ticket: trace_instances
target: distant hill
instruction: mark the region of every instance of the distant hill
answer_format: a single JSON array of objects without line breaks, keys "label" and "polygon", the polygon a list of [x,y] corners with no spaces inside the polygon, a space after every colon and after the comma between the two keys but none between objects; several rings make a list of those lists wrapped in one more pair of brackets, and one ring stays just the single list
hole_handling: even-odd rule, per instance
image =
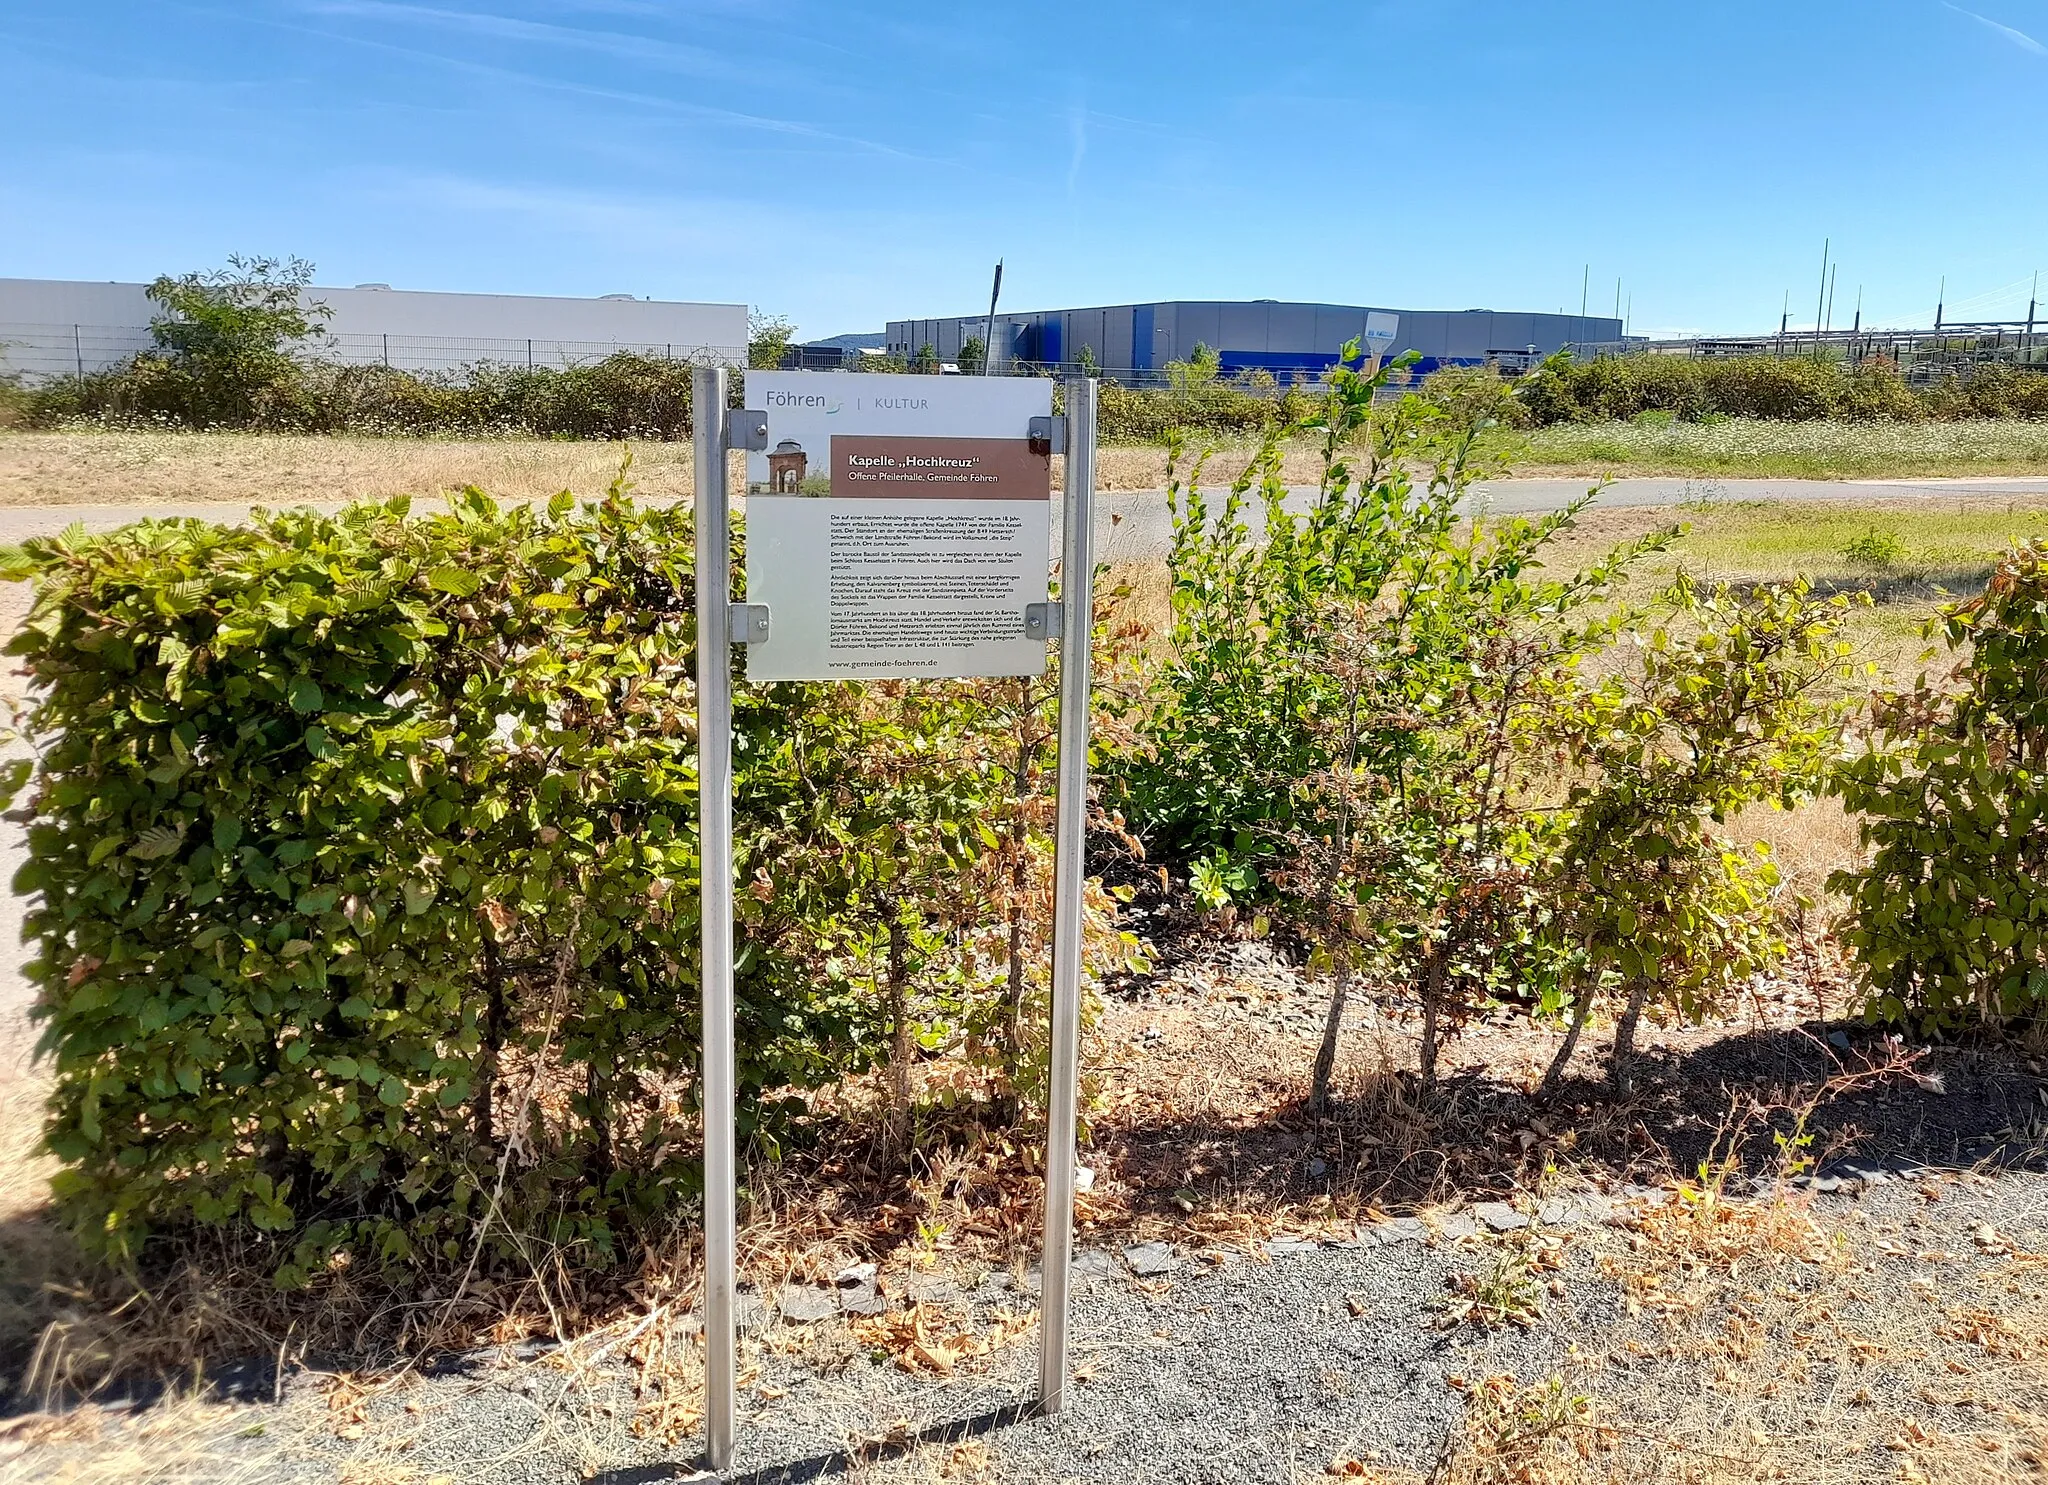
[{"label": "distant hill", "polygon": [[886,332],[868,332],[843,334],[821,339],[802,342],[807,346],[835,348],[843,351],[881,349],[887,345]]}]

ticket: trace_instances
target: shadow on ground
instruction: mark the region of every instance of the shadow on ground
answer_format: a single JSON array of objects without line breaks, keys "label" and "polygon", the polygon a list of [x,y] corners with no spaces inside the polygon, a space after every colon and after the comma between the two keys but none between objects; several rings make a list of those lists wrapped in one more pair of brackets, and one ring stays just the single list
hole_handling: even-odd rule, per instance
[{"label": "shadow on ground", "polygon": [[[798,1485],[830,1477],[844,1477],[858,1468],[906,1456],[929,1444],[960,1444],[1018,1423],[1035,1415],[1030,1407],[1014,1406],[988,1411],[970,1418],[933,1424],[914,1430],[904,1430],[862,1449],[832,1451],[784,1464],[725,1475],[730,1485]],[[699,1478],[702,1464],[685,1465],[665,1463],[604,1471],[588,1476],[589,1485],[656,1485],[668,1481]]]},{"label": "shadow on ground", "polygon": [[[1468,1065],[1446,1075],[1433,1099],[1424,1101],[1405,1071],[1357,1078],[1319,1119],[1295,1096],[1248,1120],[1226,1112],[1179,1116],[1165,1095],[1129,1121],[1101,1131],[1103,1153],[1135,1216],[1205,1210],[1266,1211],[1332,1205],[1337,1214],[1368,1206],[1390,1209],[1509,1196],[1532,1188],[1547,1166],[1604,1185],[1695,1177],[1708,1162],[1754,1178],[1785,1170],[1788,1156],[1821,1181],[1879,1171],[2030,1165],[2041,1158],[2048,1131],[2039,1066],[2018,1048],[1993,1044],[1939,1048],[1916,1059],[1911,1069],[1830,1095],[1829,1083],[1887,1060],[1891,1044],[1863,1027],[1815,1025],[1712,1034],[1685,1033],[1638,1052],[1635,1092],[1616,1098],[1603,1078],[1575,1075],[1550,1099],[1531,1096],[1527,1070]],[[1588,1070],[1597,1065],[1590,1049],[1578,1061]]]}]

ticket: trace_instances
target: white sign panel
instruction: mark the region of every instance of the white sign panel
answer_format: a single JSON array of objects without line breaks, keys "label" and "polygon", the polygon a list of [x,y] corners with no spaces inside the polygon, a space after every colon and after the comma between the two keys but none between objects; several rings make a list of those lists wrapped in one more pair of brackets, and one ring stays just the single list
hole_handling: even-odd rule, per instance
[{"label": "white sign panel", "polygon": [[768,419],[767,450],[747,454],[745,602],[769,608],[769,636],[747,648],[748,679],[776,680],[1037,675],[1045,670],[1045,642],[1025,635],[1025,608],[1048,599],[1051,497],[1049,450],[1029,441],[1029,420],[1051,414],[1052,384],[1037,378],[783,372],[749,372],[746,401]]},{"label": "white sign panel", "polygon": [[1398,335],[1399,315],[1394,313],[1373,311],[1367,313],[1364,337],[1367,353],[1375,357],[1383,357]]}]

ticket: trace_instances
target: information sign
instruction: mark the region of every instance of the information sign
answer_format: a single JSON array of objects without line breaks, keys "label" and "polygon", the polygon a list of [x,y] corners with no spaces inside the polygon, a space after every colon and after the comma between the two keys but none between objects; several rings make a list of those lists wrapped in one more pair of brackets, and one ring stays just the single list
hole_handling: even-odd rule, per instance
[{"label": "information sign", "polygon": [[1052,414],[1052,384],[1041,378],[978,378],[899,374],[755,372],[748,375],[748,402],[767,419],[766,449],[748,453],[744,601],[767,609],[767,636],[748,647],[749,680],[1040,675],[1046,667],[1045,641],[1025,635],[1025,609],[1048,600],[1051,500],[1050,444],[1030,439],[1031,421]]},{"label": "information sign", "polygon": [[1364,338],[1367,354],[1376,361],[1384,358],[1398,336],[1399,314],[1380,311],[1372,311],[1367,314]]},{"label": "information sign", "polygon": [[[704,1170],[705,1455],[714,1472],[732,1465],[738,1404],[737,1181],[732,646],[746,646],[749,680],[1040,674],[1046,636],[1061,636],[1054,840],[1053,923],[1038,1408],[1058,1413],[1066,1388],[1079,1077],[1082,917],[1087,812],[1097,383],[1070,378],[1064,418],[1051,418],[1051,384],[1035,379],[748,372],[748,409],[727,412],[727,371],[702,367],[695,373],[696,591]],[[728,450],[748,450],[746,602],[731,600]],[[1066,448],[1060,604],[1049,604],[1050,451]]]}]

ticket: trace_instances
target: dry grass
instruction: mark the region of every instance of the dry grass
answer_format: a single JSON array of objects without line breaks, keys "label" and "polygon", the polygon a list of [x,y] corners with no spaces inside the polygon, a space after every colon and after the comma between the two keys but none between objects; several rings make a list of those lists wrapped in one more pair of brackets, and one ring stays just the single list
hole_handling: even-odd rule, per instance
[{"label": "dry grass", "polygon": [[[0,507],[49,505],[286,504],[380,498],[401,493],[428,496],[472,483],[507,501],[544,499],[565,488],[587,497],[602,492],[629,446],[640,498],[661,503],[693,492],[692,449],[687,443],[638,442],[627,444],[519,439],[462,439],[187,432],[0,432]],[[1098,455],[1100,487],[1108,492],[1164,488],[1166,463],[1163,449],[1107,448]],[[1226,483],[1248,463],[1250,448],[1239,446],[1222,449],[1209,465],[1208,481]],[[1285,472],[1291,482],[1314,483],[1320,466],[1313,449],[1290,449]],[[732,468],[736,484],[743,477],[737,454]],[[1055,459],[1055,481],[1062,477],[1061,460]]]},{"label": "dry grass", "polygon": [[[145,505],[219,503],[276,505],[386,497],[401,493],[429,496],[473,483],[506,500],[544,499],[566,487],[585,497],[599,494],[618,470],[626,444],[502,439],[430,439],[165,432],[137,433],[60,432],[56,433],[0,433],[0,506],[63,504]],[[673,500],[690,492],[692,459],[687,443],[632,443],[633,477],[644,499]]]},{"label": "dry grass", "polygon": [[1708,1262],[1673,1263],[1664,1230],[1646,1227],[1627,1253],[1608,1258],[1611,1271],[1637,1296],[1639,1322],[1615,1337],[1600,1384],[1605,1418],[1637,1464],[1624,1478],[1725,1481],[1795,1480],[1847,1485],[1873,1480],[1983,1482],[2043,1479],[2044,1398],[2048,1398],[2048,1303],[2037,1254],[1984,1266],[1951,1252],[1914,1253],[1909,1228],[1854,1222],[1822,1231],[1796,1203],[1761,1203],[1752,1221],[1762,1240],[1727,1247]]},{"label": "dry grass", "polygon": [[[1097,467],[1101,488],[1108,491],[1163,490],[1167,482],[1167,458],[1164,448],[1132,446],[1103,448],[1098,453]],[[1202,486],[1211,489],[1224,489],[1245,469],[1257,447],[1253,442],[1238,440],[1205,440],[1193,438],[1189,445],[1191,455],[1213,448],[1203,469]],[[1290,485],[1316,486],[1322,475],[1321,447],[1307,442],[1296,442],[1283,449],[1282,479]],[[1188,471],[1185,463],[1180,473],[1184,479]]]},{"label": "dry grass", "polygon": [[[1465,1416],[1426,1475],[1342,1457],[1329,1466],[1329,1477],[1386,1485],[1754,1485],[1769,1481],[1969,1485],[2048,1480],[2048,1255],[2023,1251],[1988,1224],[1967,1243],[1937,1213],[1981,1176],[1930,1178],[1916,1193],[1928,1216],[1822,1218],[1783,1181],[1805,1163],[1801,1145],[1779,1147],[1777,1189],[1758,1200],[1733,1200],[1725,1179],[1745,1140],[1764,1126],[1736,1117],[1725,1164],[1653,1201],[1621,1234],[1590,1230],[1565,1236],[1623,1296],[1625,1318],[1590,1324],[1572,1312],[1548,1317],[1572,1341],[1564,1368],[1532,1383],[1507,1375],[1449,1379],[1466,1400]],[[1511,1255],[1550,1240],[1533,1227],[1482,1245]],[[1836,1081],[1835,1093],[1881,1080],[1906,1066],[1899,1060]],[[1826,1089],[1780,1111],[1808,1118]],[[1571,1311],[1565,1284],[1552,1284],[1560,1310]]]},{"label": "dry grass", "polygon": [[309,1425],[308,1408],[295,1407],[287,1418],[250,1406],[221,1406],[188,1390],[173,1394],[134,1414],[90,1405],[62,1414],[28,1414],[0,1424],[0,1485],[219,1485],[245,1485],[276,1478],[284,1459],[281,1447],[266,1440]]}]

